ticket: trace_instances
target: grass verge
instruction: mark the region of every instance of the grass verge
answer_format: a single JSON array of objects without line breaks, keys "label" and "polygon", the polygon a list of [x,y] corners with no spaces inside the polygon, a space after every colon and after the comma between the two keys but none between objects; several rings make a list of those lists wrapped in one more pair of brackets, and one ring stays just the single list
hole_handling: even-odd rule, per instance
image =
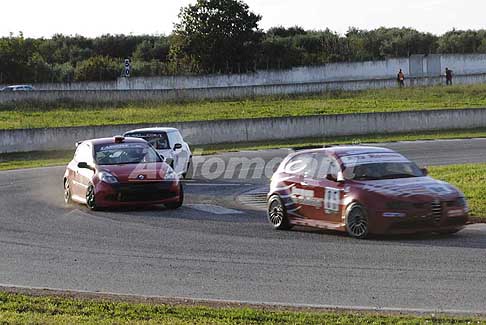
[{"label": "grass verge", "polygon": [[370,90],[355,92],[328,92],[317,95],[274,97],[264,97],[245,100],[172,103],[159,103],[149,102],[117,104],[97,104],[56,103],[54,107],[41,103],[5,104],[0,107],[0,129],[38,128],[51,127],[107,125],[146,123],[163,123],[207,120],[272,117],[381,112],[391,112],[413,110],[486,107],[486,85],[446,86],[397,89]]},{"label": "grass verge", "polygon": [[471,212],[471,215],[475,221],[486,221],[486,198],[484,194],[486,191],[486,163],[479,164],[470,164],[429,167],[430,176],[445,181],[452,184],[464,192],[464,193],[467,198]]},{"label": "grass verge", "polygon": [[145,304],[125,302],[117,302],[105,300],[79,299],[56,297],[36,297],[18,294],[0,293],[0,323],[13,324],[175,324],[384,324],[486,324],[485,319],[470,317],[436,316],[390,315],[373,313],[345,312],[290,311],[247,308],[217,308],[198,306],[168,305],[160,304]]}]

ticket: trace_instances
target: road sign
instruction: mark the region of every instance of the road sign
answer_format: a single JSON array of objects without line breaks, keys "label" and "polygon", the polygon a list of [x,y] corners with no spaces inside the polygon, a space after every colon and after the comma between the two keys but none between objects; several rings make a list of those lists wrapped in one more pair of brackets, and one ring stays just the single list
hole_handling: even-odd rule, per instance
[{"label": "road sign", "polygon": [[131,69],[131,59],[128,58],[124,60],[124,77],[130,77]]}]

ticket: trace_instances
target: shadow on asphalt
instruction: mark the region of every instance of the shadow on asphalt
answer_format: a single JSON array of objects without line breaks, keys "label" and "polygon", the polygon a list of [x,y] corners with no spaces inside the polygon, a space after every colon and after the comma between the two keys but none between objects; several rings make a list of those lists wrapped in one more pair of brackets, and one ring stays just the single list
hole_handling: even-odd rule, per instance
[{"label": "shadow on asphalt", "polygon": [[348,240],[357,244],[369,244],[384,245],[400,243],[406,245],[437,247],[479,248],[480,249],[486,249],[486,231],[481,231],[473,229],[465,229],[458,233],[454,234],[445,235],[433,233],[401,235],[372,235],[368,238],[364,240],[354,239],[348,236],[346,233],[337,231],[316,229],[300,227],[296,227],[289,231],[301,233],[320,235],[325,236],[328,240],[331,236],[341,239]]}]

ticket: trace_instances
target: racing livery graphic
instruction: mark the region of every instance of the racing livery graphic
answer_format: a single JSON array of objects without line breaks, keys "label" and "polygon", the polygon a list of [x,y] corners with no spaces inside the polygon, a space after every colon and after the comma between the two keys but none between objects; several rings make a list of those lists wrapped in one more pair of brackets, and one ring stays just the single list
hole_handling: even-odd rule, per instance
[{"label": "racing livery graphic", "polygon": [[468,220],[468,206],[463,194],[450,184],[427,177],[427,169],[421,169],[415,164],[400,154],[386,148],[355,146],[329,148],[297,152],[286,157],[273,176],[268,197],[268,219],[275,229],[289,229],[295,225],[337,230],[348,232],[352,237],[365,238],[370,234],[433,232],[448,234],[455,233],[463,228]]}]

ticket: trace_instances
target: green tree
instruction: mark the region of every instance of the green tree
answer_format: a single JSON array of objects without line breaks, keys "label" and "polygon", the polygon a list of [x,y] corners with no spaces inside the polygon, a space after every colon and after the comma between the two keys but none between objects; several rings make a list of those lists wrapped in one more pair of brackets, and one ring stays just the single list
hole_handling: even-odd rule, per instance
[{"label": "green tree", "polygon": [[197,0],[196,4],[181,8],[179,16],[180,22],[175,25],[174,35],[171,50],[171,58],[178,66],[190,64],[190,71],[195,72],[205,73],[212,72],[244,72],[253,70],[257,59],[263,34],[258,27],[261,16],[252,13],[246,3],[240,0]]},{"label": "green tree", "polygon": [[74,73],[74,77],[75,81],[105,81],[116,80],[117,77],[121,75],[122,68],[122,64],[109,57],[105,56],[96,56],[81,62],[76,66]]}]

